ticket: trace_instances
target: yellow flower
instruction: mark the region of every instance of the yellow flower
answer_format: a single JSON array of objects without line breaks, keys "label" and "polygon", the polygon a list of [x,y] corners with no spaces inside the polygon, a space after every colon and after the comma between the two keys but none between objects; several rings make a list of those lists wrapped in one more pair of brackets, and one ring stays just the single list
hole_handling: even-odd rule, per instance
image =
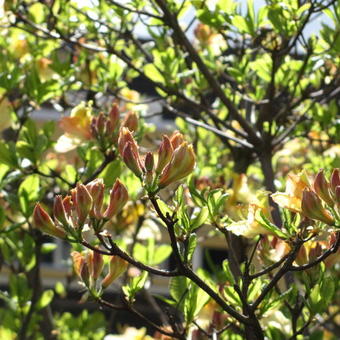
[{"label": "yellow flower", "polygon": [[272,198],[280,207],[285,208],[294,212],[301,213],[301,205],[302,197],[304,189],[310,187],[307,176],[304,172],[298,175],[293,174],[289,174],[286,185],[286,192],[278,192],[271,195]]},{"label": "yellow flower", "polygon": [[58,140],[55,148],[57,152],[65,152],[70,151],[77,147],[82,141],[92,139],[91,128],[92,112],[92,108],[90,103],[81,102],[80,104],[73,108],[69,117],[64,117],[60,119],[59,125],[61,129],[65,132]]},{"label": "yellow flower", "polygon": [[261,209],[260,207],[254,204],[249,204],[248,211],[247,219],[246,219],[231,223],[226,229],[230,231],[236,235],[241,236],[248,238],[252,238],[260,234],[270,234],[270,233],[267,229],[263,228],[260,224],[256,219],[256,215]]}]

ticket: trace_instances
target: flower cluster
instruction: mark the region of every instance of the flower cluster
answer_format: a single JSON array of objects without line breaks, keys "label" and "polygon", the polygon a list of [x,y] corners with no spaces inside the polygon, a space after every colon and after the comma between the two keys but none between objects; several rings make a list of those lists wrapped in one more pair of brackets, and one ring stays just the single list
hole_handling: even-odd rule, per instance
[{"label": "flower cluster", "polygon": [[123,160],[133,173],[142,180],[148,192],[155,192],[187,176],[193,171],[195,164],[195,156],[192,145],[187,143],[184,139],[183,135],[177,131],[173,133],[171,137],[164,135],[157,153],[157,162],[154,161],[155,156],[149,151],[143,159],[139,152],[139,147],[135,140],[131,131],[127,128],[123,127],[120,132],[118,143],[118,150]]},{"label": "flower cluster", "polygon": [[47,234],[61,238],[68,236],[79,239],[84,226],[92,220],[95,231],[99,231],[104,222],[110,219],[122,210],[128,199],[128,193],[124,185],[117,179],[111,190],[108,205],[104,206],[104,199],[105,187],[102,179],[96,179],[86,185],[78,183],[75,189],[71,190],[70,194],[63,198],[59,195],[55,197],[53,211],[54,219],[45,211],[39,203],[35,207],[33,215],[33,222],[36,227]]},{"label": "flower cluster", "polygon": [[126,261],[117,256],[109,256],[109,260],[107,264],[108,268],[107,273],[102,280],[101,277],[104,270],[105,265],[103,257],[98,251],[92,251],[92,250],[85,253],[74,251],[71,254],[73,262],[74,271],[80,279],[85,285],[87,287],[92,290],[97,288],[101,288],[105,289],[122,274],[127,270],[128,264]]},{"label": "flower cluster", "polygon": [[120,119],[120,111],[118,105],[114,103],[108,115],[102,112],[98,115],[94,115],[91,102],[88,103],[82,102],[71,110],[70,116],[61,118],[59,124],[60,128],[66,133],[59,138],[55,148],[59,152],[65,152],[70,151],[82,142],[95,139],[104,150],[109,149],[113,146],[117,146],[118,135],[121,128],[125,127],[134,133],[138,128],[138,118],[136,113],[132,111],[128,111],[125,115],[123,119]]},{"label": "flower cluster", "polygon": [[312,220],[315,220],[323,222],[329,225],[334,225],[339,218],[340,206],[340,174],[339,169],[334,169],[328,182],[325,176],[323,170],[319,171],[319,172],[311,183],[305,174],[295,175],[290,175],[287,181],[287,188],[285,193],[276,193],[272,195],[273,200],[282,207],[298,213]]}]

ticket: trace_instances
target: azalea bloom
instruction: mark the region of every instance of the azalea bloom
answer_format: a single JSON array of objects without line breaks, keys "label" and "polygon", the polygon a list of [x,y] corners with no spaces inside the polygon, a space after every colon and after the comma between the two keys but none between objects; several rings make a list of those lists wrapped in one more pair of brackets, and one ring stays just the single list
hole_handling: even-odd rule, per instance
[{"label": "azalea bloom", "polygon": [[66,133],[58,139],[55,148],[57,152],[67,152],[72,150],[78,146],[82,141],[86,140],[90,140],[92,137],[91,131],[92,109],[90,103],[88,106],[85,102],[81,102],[80,104],[73,108],[71,112],[69,117],[64,117],[60,119],[59,125],[61,129]]},{"label": "azalea bloom", "polygon": [[309,183],[306,175],[307,174],[303,173],[298,175],[293,174],[289,174],[286,184],[286,192],[278,192],[271,195],[272,198],[280,207],[285,208],[294,212],[301,213],[301,205],[303,193],[304,189],[309,187]]},{"label": "azalea bloom", "polygon": [[270,232],[266,229],[262,227],[260,223],[256,221],[256,215],[261,209],[260,207],[254,204],[250,204],[248,208],[248,212],[247,219],[234,222],[229,225],[228,225],[227,229],[236,235],[241,236],[248,238],[254,238],[254,237],[259,235],[260,234],[270,234]]}]

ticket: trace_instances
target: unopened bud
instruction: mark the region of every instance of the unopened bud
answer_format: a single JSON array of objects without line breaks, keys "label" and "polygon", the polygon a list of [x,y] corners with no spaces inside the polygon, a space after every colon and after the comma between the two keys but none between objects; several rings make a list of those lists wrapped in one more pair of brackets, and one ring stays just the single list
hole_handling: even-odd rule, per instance
[{"label": "unopened bud", "polygon": [[330,179],[330,185],[332,193],[335,194],[336,189],[339,185],[340,187],[340,172],[339,168],[335,168],[332,173]]},{"label": "unopened bud", "polygon": [[122,157],[124,162],[135,175],[140,178],[142,174],[142,170],[141,163],[138,152],[137,153],[134,151],[134,147],[132,143],[128,142],[124,148]]},{"label": "unopened bud", "polygon": [[302,265],[306,263],[307,263],[307,251],[305,245],[302,245],[296,257],[295,261],[298,265]]},{"label": "unopened bud", "polygon": [[65,208],[63,202],[62,198],[59,194],[55,197],[53,209],[54,218],[58,220],[62,225],[66,226],[69,224]]},{"label": "unopened bud", "polygon": [[103,217],[107,219],[111,219],[112,217],[118,213],[119,213],[126,203],[128,199],[128,193],[124,185],[117,179],[110,193],[110,199],[109,204],[105,212],[104,213]]},{"label": "unopened bud", "polygon": [[338,205],[340,205],[340,185],[336,187],[335,192],[335,200]]},{"label": "unopened bud", "polygon": [[136,132],[138,128],[138,117],[136,113],[132,111],[129,111],[124,118],[124,119],[122,122],[122,126],[127,128],[132,132]]},{"label": "unopened bud", "polygon": [[145,157],[144,164],[145,164],[145,168],[147,172],[152,172],[154,167],[154,160],[153,156],[151,152],[148,152]]},{"label": "unopened bud", "polygon": [[52,236],[53,236],[61,238],[65,238],[65,234],[64,230],[61,229],[56,226],[53,221],[49,214],[43,209],[39,203],[35,206],[33,213],[33,223],[35,227],[48,234]]},{"label": "unopened bud", "polygon": [[320,243],[317,242],[315,246],[310,249],[309,254],[309,262],[312,262],[318,258],[322,253],[322,248],[320,244]]},{"label": "unopened bud", "polygon": [[159,182],[159,187],[163,188],[171,183],[172,183],[185,177],[190,174],[193,170],[195,165],[195,156],[192,145],[188,145],[186,141],[179,146],[179,147],[174,150],[172,157],[169,163],[165,168],[162,173]]},{"label": "unopened bud", "polygon": [[74,271],[79,278],[81,278],[81,270],[85,262],[85,258],[84,257],[81,253],[77,251],[73,251],[71,254],[73,265]]},{"label": "unopened bud", "polygon": [[91,196],[93,200],[93,204],[89,214],[91,216],[89,217],[100,219],[102,216],[102,208],[104,196],[104,186],[103,179],[99,178],[97,178],[86,185],[86,187]]},{"label": "unopened bud", "polygon": [[107,287],[122,274],[126,271],[128,264],[129,263],[117,256],[112,256],[109,263],[109,272],[103,280],[102,283],[102,287],[105,288]]},{"label": "unopened bud", "polygon": [[63,202],[62,200],[63,206],[67,215],[70,216],[71,216],[73,207],[72,197],[69,195],[65,197],[64,196]]},{"label": "unopened bud", "polygon": [[109,114],[110,121],[112,126],[112,129],[115,130],[118,125],[120,116],[119,112],[119,108],[117,104],[115,103],[114,103],[111,110]]},{"label": "unopened bud", "polygon": [[164,137],[163,135],[163,139],[158,151],[158,159],[157,163],[156,172],[158,174],[160,174],[164,168],[169,162],[172,156],[173,152],[173,147],[169,138],[165,135]]},{"label": "unopened bud", "polygon": [[118,142],[118,150],[121,156],[123,156],[123,152],[125,147],[128,143],[129,141],[132,145],[132,148],[133,152],[138,153],[138,148],[137,144],[132,135],[132,134],[128,128],[124,127],[120,130],[120,132]]},{"label": "unopened bud", "polygon": [[75,205],[77,213],[78,219],[78,227],[82,227],[92,207],[93,202],[92,198],[90,194],[86,188],[85,185],[81,184],[78,183],[75,192],[75,198],[76,200]]},{"label": "unopened bud", "polygon": [[101,112],[98,117],[97,121],[97,125],[96,128],[98,132],[99,137],[100,136],[103,136],[105,131],[105,127],[106,119],[104,113]]},{"label": "unopened bud", "polygon": [[179,131],[175,131],[170,138],[170,141],[174,150],[181,145],[184,141],[184,137]]},{"label": "unopened bud", "polygon": [[87,260],[89,271],[91,276],[94,280],[98,279],[102,271],[104,264],[103,255],[96,251],[90,251],[88,254]]},{"label": "unopened bud", "polygon": [[329,184],[326,179],[324,175],[323,170],[321,170],[316,176],[314,182],[314,189],[318,196],[325,202],[330,206],[331,206],[335,205],[331,197],[329,189]]},{"label": "unopened bud", "polygon": [[306,189],[303,191],[303,195],[301,205],[301,209],[303,214],[307,217],[311,219],[318,220],[330,225],[333,225],[334,221],[334,220],[333,216],[329,213],[329,211],[324,208],[323,208],[321,199],[312,191]]}]

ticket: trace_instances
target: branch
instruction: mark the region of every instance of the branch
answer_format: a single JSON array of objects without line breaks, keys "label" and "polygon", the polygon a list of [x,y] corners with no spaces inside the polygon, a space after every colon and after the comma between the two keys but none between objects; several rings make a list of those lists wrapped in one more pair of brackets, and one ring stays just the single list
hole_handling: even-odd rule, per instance
[{"label": "branch", "polygon": [[315,260],[307,264],[302,265],[298,266],[290,266],[289,269],[291,271],[304,271],[311,268],[320,263],[326,259],[331,255],[336,253],[338,250],[340,246],[340,232],[337,232],[337,236],[336,241],[333,246],[326,251]]},{"label": "branch", "polygon": [[207,284],[188,267],[182,260],[178,249],[176,236],[175,234],[174,227],[175,221],[169,216],[165,216],[162,212],[155,197],[149,196],[150,200],[154,207],[158,215],[165,224],[166,224],[170,238],[171,244],[175,257],[180,274],[188,278],[195,283],[199,287],[203,290],[213,299],[228,313],[238,321],[244,324],[249,324],[249,318],[238,312],[231,306],[224,301],[219,294],[218,294]]},{"label": "branch", "polygon": [[95,252],[99,253],[103,255],[112,256],[116,255],[123,259],[132,265],[142,270],[144,270],[152,274],[153,274],[166,277],[171,277],[178,276],[180,275],[178,271],[170,271],[158,269],[150,266],[148,266],[139,261],[136,260],[117,246],[113,241],[111,237],[108,238],[111,246],[111,251],[107,251],[99,249],[93,246],[84,240],[80,243],[87,248],[90,249]]},{"label": "branch", "polygon": [[248,134],[249,141],[253,144],[261,144],[261,139],[257,135],[253,128],[249,123],[238,111],[232,102],[228,99],[220,85],[214,76],[209,70],[201,58],[198,53],[190,42],[181,28],[176,17],[170,12],[166,3],[164,0],[155,0],[155,1],[164,13],[164,21],[168,26],[174,30],[174,33],[191,58],[197,65],[197,66],[200,71],[204,76],[209,84],[216,94],[227,108],[233,118],[239,122],[242,127]]}]

